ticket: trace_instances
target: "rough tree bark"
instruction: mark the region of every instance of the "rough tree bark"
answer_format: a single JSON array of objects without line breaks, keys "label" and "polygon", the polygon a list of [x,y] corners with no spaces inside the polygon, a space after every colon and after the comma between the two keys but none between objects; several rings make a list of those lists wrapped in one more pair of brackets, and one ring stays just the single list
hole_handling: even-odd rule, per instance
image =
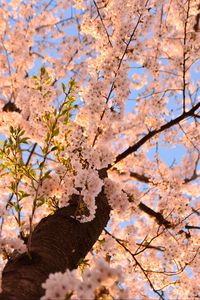
[{"label": "rough tree bark", "polygon": [[[80,259],[85,257],[99,237],[103,229],[106,225],[109,219],[110,209],[105,195],[102,188],[102,190],[96,199],[97,208],[95,218],[90,222],[82,223],[70,216],[75,215],[77,210],[77,203],[80,197],[74,194],[71,198],[70,205],[66,207],[57,210],[54,214],[42,219],[33,232],[30,244],[30,257],[25,253],[10,258],[3,271],[2,280],[2,287],[3,291],[0,295],[0,300],[39,300],[44,293],[41,285],[47,278],[49,274],[60,271],[64,272],[67,268],[71,270],[76,268]],[[100,170],[100,177],[105,178],[107,174],[105,170]]]}]

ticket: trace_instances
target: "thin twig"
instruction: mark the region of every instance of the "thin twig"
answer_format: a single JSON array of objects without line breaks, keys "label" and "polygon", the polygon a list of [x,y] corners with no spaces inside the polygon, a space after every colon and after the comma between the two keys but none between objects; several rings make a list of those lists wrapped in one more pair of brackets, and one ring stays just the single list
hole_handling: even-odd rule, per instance
[{"label": "thin twig", "polygon": [[186,106],[186,74],[186,62],[188,58],[186,55],[187,53],[186,49],[187,37],[187,27],[189,15],[190,5],[190,0],[187,1],[188,6],[187,8],[186,19],[184,23],[184,31],[183,48],[183,69],[182,73],[183,87],[182,94],[183,92],[183,112],[185,112]]},{"label": "thin twig", "polygon": [[[137,21],[135,26],[129,39],[127,43],[124,51],[119,61],[119,63],[116,71],[115,72],[114,78],[112,83],[107,97],[106,98],[105,107],[100,117],[100,121],[102,120],[106,111],[107,105],[108,102],[114,89],[115,83],[118,73],[118,72],[120,69],[125,56],[127,52],[129,46],[132,40],[139,25],[141,21],[142,15],[142,13],[140,13],[140,14]],[[93,148],[95,144],[97,139],[101,132],[100,127],[98,127],[97,130],[97,132],[94,138],[92,145]],[[147,5],[148,1],[149,0],[147,0],[145,4],[145,6]]]},{"label": "thin twig", "polygon": [[106,33],[110,46],[113,47],[112,44],[112,43],[110,39],[110,37],[108,33],[107,29],[104,23],[103,19],[101,15],[100,10],[95,0],[93,0],[94,3],[99,17],[101,21],[103,27]]}]

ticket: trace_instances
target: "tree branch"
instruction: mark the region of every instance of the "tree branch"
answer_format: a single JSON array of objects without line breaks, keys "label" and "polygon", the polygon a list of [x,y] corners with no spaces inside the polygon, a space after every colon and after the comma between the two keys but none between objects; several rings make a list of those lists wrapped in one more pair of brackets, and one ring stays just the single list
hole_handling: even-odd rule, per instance
[{"label": "tree branch", "polygon": [[150,181],[150,177],[147,176],[143,174],[139,174],[135,172],[131,171],[130,174],[130,176],[138,180],[139,181],[146,183],[149,183]]},{"label": "tree branch", "polygon": [[137,151],[140,147],[157,134],[162,132],[168,129],[177,124],[188,117],[193,116],[195,111],[200,108],[200,103],[198,103],[194,106],[187,112],[182,113],[181,115],[174,119],[173,119],[160,127],[159,129],[152,130],[137,142],[133,145],[117,156],[113,164],[110,164],[107,168],[107,170],[111,168],[116,164],[131,154]]},{"label": "tree branch", "polygon": [[138,206],[141,210],[148,214],[150,217],[154,217],[156,221],[159,225],[163,225],[166,228],[172,228],[173,226],[173,225],[170,221],[166,220],[160,212],[156,212],[149,207],[144,204],[145,203],[140,202]]},{"label": "tree branch", "polygon": [[102,17],[100,11],[100,9],[97,4],[95,0],[93,0],[95,6],[97,11],[97,13],[99,17],[101,22],[104,29],[109,43],[111,47],[113,47],[111,42],[110,37],[108,33],[107,29],[105,25]]}]

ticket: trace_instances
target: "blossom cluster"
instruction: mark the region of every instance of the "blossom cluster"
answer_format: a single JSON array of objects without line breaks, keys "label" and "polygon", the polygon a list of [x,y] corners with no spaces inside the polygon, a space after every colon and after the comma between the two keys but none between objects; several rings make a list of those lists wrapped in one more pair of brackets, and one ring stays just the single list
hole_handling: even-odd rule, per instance
[{"label": "blossom cluster", "polygon": [[120,188],[119,184],[115,183],[115,182],[108,178],[107,177],[104,181],[105,185],[105,192],[108,199],[108,201],[112,208],[120,212],[123,212],[127,210],[129,205],[128,198],[127,194]]},{"label": "blossom cluster", "polygon": [[1,237],[0,240],[0,248],[2,252],[2,250],[9,254],[12,250],[16,250],[20,253],[22,253],[26,252],[27,249],[26,246],[23,241],[19,238],[3,237]]},{"label": "blossom cluster", "polygon": [[103,184],[102,180],[100,179],[97,171],[92,169],[86,170],[88,169],[81,169],[75,178],[75,186],[76,188],[81,190],[81,195],[83,196],[83,200],[89,210],[90,216],[88,217],[82,217],[81,220],[84,221],[90,221],[94,218],[96,209],[96,206],[95,199],[101,191]]},{"label": "blossom cluster", "polygon": [[84,270],[82,274],[76,270],[70,271],[68,270],[64,273],[59,272],[54,274],[51,274],[44,284],[43,282],[42,286],[45,290],[45,294],[40,300],[49,300],[56,299],[61,300],[68,296],[67,300],[68,299],[78,299],[82,300],[87,299],[93,299],[100,293],[104,291],[106,292],[106,294],[111,296],[115,295],[116,299],[120,299],[121,296],[128,296],[124,289],[120,288],[120,282],[122,285],[123,279],[120,266],[114,267],[110,266],[108,262],[100,258],[96,260],[94,266],[90,269],[88,268]]}]

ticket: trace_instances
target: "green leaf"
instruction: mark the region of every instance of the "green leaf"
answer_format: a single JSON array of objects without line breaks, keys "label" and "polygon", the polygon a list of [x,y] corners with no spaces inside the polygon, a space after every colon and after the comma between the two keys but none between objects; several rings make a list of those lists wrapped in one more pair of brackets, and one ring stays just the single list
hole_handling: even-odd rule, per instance
[{"label": "green leaf", "polygon": [[41,76],[44,76],[46,72],[46,71],[45,67],[42,67],[40,71]]},{"label": "green leaf", "polygon": [[15,205],[14,203],[14,207],[16,211],[16,212],[20,212],[22,209],[22,208],[17,202]]},{"label": "green leaf", "polygon": [[50,151],[52,152],[58,149],[58,146],[53,146],[55,147],[52,147]]},{"label": "green leaf", "polygon": [[39,87],[34,90],[37,90],[42,91],[42,86],[39,86]]},{"label": "green leaf", "polygon": [[46,179],[46,178],[50,178],[51,177],[50,174],[52,171],[53,170],[49,170],[47,171],[46,171],[42,178],[42,181]]},{"label": "green leaf", "polygon": [[48,85],[51,83],[51,77],[50,77],[45,80],[45,84]]},{"label": "green leaf", "polygon": [[98,240],[98,241],[101,245],[105,243],[105,238],[101,239]]},{"label": "green leaf", "polygon": [[58,136],[59,132],[59,128],[57,127],[53,132],[53,136]]},{"label": "green leaf", "polygon": [[21,139],[20,142],[20,143],[27,144],[29,143],[27,141],[30,139],[27,137],[25,137]]},{"label": "green leaf", "polygon": [[84,258],[80,258],[77,265],[80,269],[82,272],[83,272],[86,267],[90,266],[89,260]]},{"label": "green leaf", "polygon": [[64,93],[66,91],[66,87],[64,83],[61,83],[62,89]]},{"label": "green leaf", "polygon": [[21,130],[19,127],[18,130],[17,134],[19,137],[24,135],[25,131],[26,130]]},{"label": "green leaf", "polygon": [[45,98],[47,98],[51,93],[51,91],[47,91],[43,96]]},{"label": "green leaf", "polygon": [[16,182],[11,182],[11,186],[9,186],[9,188],[14,194],[16,191]]},{"label": "green leaf", "polygon": [[26,197],[30,196],[30,194],[23,191],[19,191],[18,194],[20,200]]},{"label": "green leaf", "polygon": [[45,202],[45,198],[44,197],[40,197],[38,200],[37,198],[36,207],[38,207],[42,206]]},{"label": "green leaf", "polygon": [[[39,163],[38,168],[41,169],[43,168],[44,164],[44,162],[43,161]],[[43,149],[42,150],[43,152]]]},{"label": "green leaf", "polygon": [[9,130],[12,134],[14,131],[14,130],[13,126],[11,126],[10,125]]}]

